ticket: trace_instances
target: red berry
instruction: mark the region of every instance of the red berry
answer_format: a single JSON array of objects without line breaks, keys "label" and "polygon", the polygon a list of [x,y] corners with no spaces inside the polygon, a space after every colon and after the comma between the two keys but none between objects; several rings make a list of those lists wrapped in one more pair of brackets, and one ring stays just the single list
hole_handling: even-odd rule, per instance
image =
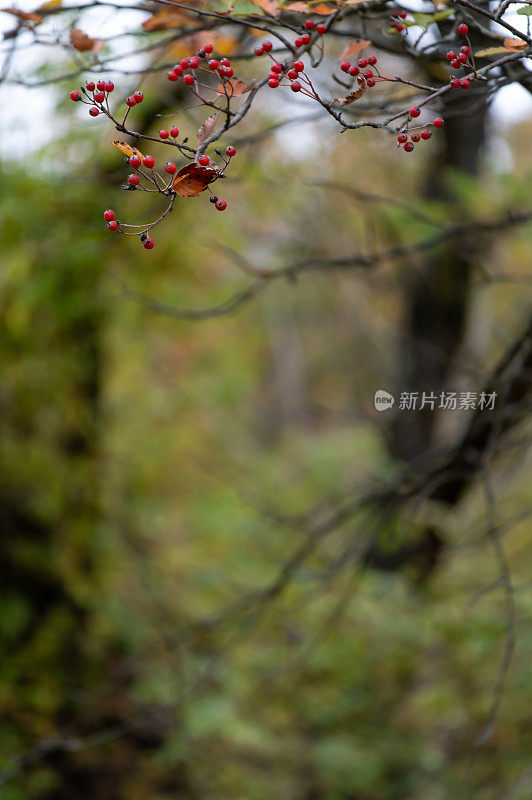
[{"label": "red berry", "polygon": [[419,108],[417,107],[413,107],[415,108],[411,108],[409,113],[411,118],[415,118],[419,117],[421,112]]},{"label": "red berry", "polygon": [[411,142],[407,142],[407,143],[403,145],[403,149],[407,152],[412,152],[414,149],[414,144]]},{"label": "red berry", "polygon": [[128,96],[130,97],[127,97],[125,102],[128,107],[133,107],[135,104],[136,106],[136,101],[134,97],[132,96]]},{"label": "red berry", "polygon": [[301,61],[296,61],[294,64],[294,68],[297,72],[301,72],[305,70],[304,63]]},{"label": "red berry", "polygon": [[451,77],[450,83],[451,87],[455,88],[459,88],[460,86],[460,80],[454,77],[452,79]]},{"label": "red berry", "polygon": [[142,92],[138,90],[139,91],[134,92],[133,96],[136,102],[136,103],[140,103],[143,101],[144,97],[143,93]]},{"label": "red berry", "polygon": [[254,50],[254,52],[255,56],[259,57],[263,55],[264,53],[264,51],[262,47],[261,46],[257,46]]},{"label": "red berry", "polygon": [[319,35],[321,35],[325,34],[327,29],[326,26],[326,25],[320,23],[316,25],[316,30]]},{"label": "red berry", "polygon": [[411,141],[416,143],[420,141],[420,136],[418,133],[414,133],[412,134],[411,135]]},{"label": "red berry", "polygon": [[433,125],[437,128],[439,128],[443,127],[444,123],[444,122],[443,118],[439,117],[433,121]]},{"label": "red berry", "polygon": [[269,52],[271,51],[273,47],[273,43],[269,40],[265,40],[262,44],[262,48],[264,52]]},{"label": "red berry", "polygon": [[458,57],[459,62],[462,64],[466,64],[468,60],[468,58],[467,54],[463,53],[460,53],[460,54]]},{"label": "red berry", "polygon": [[308,20],[305,22],[305,26],[307,30],[312,30],[315,26],[315,25],[314,21],[310,20]]},{"label": "red berry", "polygon": [[165,166],[165,171],[170,174],[174,174],[175,173],[177,168],[176,167],[175,163],[171,162],[167,162]]},{"label": "red berry", "polygon": [[425,129],[423,130],[422,130],[420,135],[422,140],[427,140],[431,138],[431,133],[429,130]]},{"label": "red berry", "polygon": [[184,74],[184,70],[181,64],[176,64],[173,68],[173,72],[179,77],[183,75]]},{"label": "red berry", "polygon": [[108,222],[107,228],[112,231],[116,231],[118,229],[119,225],[119,224],[116,220],[112,220]]},{"label": "red berry", "polygon": [[276,73],[282,73],[283,69],[280,63],[274,63],[271,68],[271,72]]},{"label": "red berry", "polygon": [[460,81],[461,88],[469,88],[470,84],[470,82],[468,79],[464,78]]},{"label": "red berry", "polygon": [[406,134],[404,133],[402,133],[398,135],[397,138],[398,143],[403,144],[406,142],[408,138]]},{"label": "red berry", "polygon": [[198,56],[194,56],[189,59],[189,64],[190,68],[194,69],[198,69],[200,61]]},{"label": "red berry", "polygon": [[105,92],[101,91],[98,91],[94,93],[94,98],[95,102],[101,103],[104,101],[105,97]]},{"label": "red berry", "polygon": [[220,65],[226,67],[230,66],[230,62],[229,59],[224,57],[220,61]]},{"label": "red berry", "polygon": [[133,173],[128,176],[128,183],[131,185],[139,185],[140,181],[140,180],[139,176]]},{"label": "red berry", "polygon": [[342,71],[347,73],[349,70],[351,66],[350,62],[346,61],[343,61],[340,66],[340,68]]},{"label": "red berry", "polygon": [[302,34],[300,38],[301,38],[302,44],[306,46],[309,44],[310,44],[311,38],[308,34]]},{"label": "red berry", "polygon": [[154,240],[150,238],[148,238],[144,241],[143,245],[145,249],[153,249],[153,248],[155,244]]},{"label": "red berry", "polygon": [[183,80],[186,86],[187,85],[193,85],[195,81],[194,75],[188,74],[184,76]]},{"label": "red berry", "polygon": [[446,56],[449,61],[452,61],[457,58],[457,55],[455,51],[449,51]]},{"label": "red berry", "polygon": [[297,92],[301,90],[302,87],[301,86],[300,82],[296,80],[297,81],[293,81],[290,85],[290,87],[293,92]]},{"label": "red berry", "polygon": [[115,87],[113,82],[109,81],[108,80],[105,84],[105,91],[109,93],[113,91]]},{"label": "red berry", "polygon": [[102,80],[101,80],[97,82],[96,87],[99,91],[101,91],[105,89],[105,84],[106,82]]},{"label": "red berry", "polygon": [[359,66],[354,65],[349,68],[348,73],[352,76],[356,76],[358,75],[360,71],[358,67]]},{"label": "red berry", "polygon": [[396,29],[400,32],[404,30],[404,26],[400,24],[396,24]]},{"label": "red berry", "polygon": [[294,69],[290,69],[287,73],[287,77],[292,80],[297,79],[299,73]]},{"label": "red berry", "polygon": [[198,163],[203,166],[208,166],[210,162],[210,160],[208,156],[207,155],[203,155],[198,159]]},{"label": "red berry", "polygon": [[462,64],[461,63],[458,59],[454,59],[451,63],[451,65],[454,69],[458,69],[461,68]]},{"label": "red berry", "polygon": [[190,65],[190,59],[187,57],[186,57],[181,60],[180,65],[185,69],[187,69]]},{"label": "red berry", "polygon": [[104,218],[106,221],[110,221],[114,220],[115,216],[115,214],[113,210],[109,209],[104,212]]},{"label": "red berry", "polygon": [[372,77],[371,77],[366,80],[367,87],[371,88],[376,85],[374,84],[376,83],[374,78]]},{"label": "red berry", "polygon": [[170,130],[170,135],[175,138],[176,137],[179,135],[179,129],[176,127],[172,127]]},{"label": "red berry", "polygon": [[368,64],[368,62],[366,58],[360,58],[357,62],[358,66],[361,68],[365,68]]},{"label": "red berry", "polygon": [[129,158],[129,165],[133,168],[137,169],[140,166],[141,162],[141,158],[136,155],[134,155]]},{"label": "red berry", "polygon": [[216,71],[214,70],[218,69],[219,65],[218,61],[215,59],[211,59],[208,63],[208,67],[213,71]]},{"label": "red berry", "polygon": [[303,44],[302,39],[298,37],[298,38],[295,39],[294,44],[296,48],[300,48]]},{"label": "red berry", "polygon": [[462,23],[463,24],[460,24],[458,28],[458,32],[462,35],[467,35],[469,30],[468,26],[466,24]]},{"label": "red berry", "polygon": [[146,167],[151,169],[154,165],[154,160],[152,156],[151,155],[146,155],[142,160],[142,164]]},{"label": "red berry", "polygon": [[465,45],[460,47],[460,49],[463,54],[468,55],[470,54],[470,50],[469,46]]},{"label": "red berry", "polygon": [[97,107],[94,106],[89,109],[89,114],[94,117],[95,117],[99,115],[99,111]]},{"label": "red berry", "polygon": [[217,200],[215,204],[215,208],[219,211],[223,211],[227,208],[227,204],[226,201],[220,199],[218,200]]},{"label": "red berry", "polygon": [[74,90],[70,92],[70,99],[75,102],[81,101],[82,97],[80,92],[75,90]]},{"label": "red berry", "polygon": [[169,133],[167,130],[163,129],[164,130],[159,131],[159,138],[163,140],[167,139],[169,137]]},{"label": "red berry", "polygon": [[235,147],[231,145],[231,146],[226,147],[225,154],[230,158],[234,157],[236,153],[237,152]]},{"label": "red berry", "polygon": [[167,73],[167,76],[168,80],[173,81],[177,81],[178,77],[178,76],[175,71],[171,71]]},{"label": "red berry", "polygon": [[403,10],[398,13],[399,18],[404,19],[406,19],[407,15],[407,12]]},{"label": "red berry", "polygon": [[364,72],[364,76],[367,80],[367,78],[373,78],[373,73],[371,70],[367,70]]},{"label": "red berry", "polygon": [[225,67],[224,70],[224,74],[227,78],[231,78],[234,74],[233,68],[231,67]]},{"label": "red berry", "polygon": [[279,82],[277,79],[271,78],[270,79],[268,83],[271,88],[276,88],[279,86]]},{"label": "red berry", "polygon": [[213,52],[213,48],[214,49],[212,44],[208,43],[203,46],[203,51],[208,54]]},{"label": "red berry", "polygon": [[86,89],[91,92],[94,91],[95,87],[95,83],[92,81],[87,81],[86,84]]},{"label": "red berry", "polygon": [[369,64],[372,66],[374,66],[377,62],[377,58],[374,54],[367,59]]}]

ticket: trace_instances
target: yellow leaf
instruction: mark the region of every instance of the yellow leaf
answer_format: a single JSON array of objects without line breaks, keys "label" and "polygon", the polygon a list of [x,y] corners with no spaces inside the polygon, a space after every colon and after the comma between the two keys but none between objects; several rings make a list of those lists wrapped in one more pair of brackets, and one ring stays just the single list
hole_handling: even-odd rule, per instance
[{"label": "yellow leaf", "polygon": [[132,146],[125,142],[121,140],[115,140],[111,143],[128,157],[135,155],[142,159],[144,156],[136,147]]},{"label": "yellow leaf", "polygon": [[238,50],[239,44],[238,40],[231,37],[225,36],[218,36],[216,40],[216,49],[218,53],[224,56],[229,56],[234,54]]},{"label": "yellow leaf", "polygon": [[493,55],[508,54],[509,50],[507,48],[500,46],[496,46],[488,48],[475,52],[475,56],[480,57],[484,57]]},{"label": "yellow leaf", "polygon": [[60,8],[62,5],[62,0],[48,0],[48,1],[39,6],[36,10],[39,11],[51,10],[56,8]]}]

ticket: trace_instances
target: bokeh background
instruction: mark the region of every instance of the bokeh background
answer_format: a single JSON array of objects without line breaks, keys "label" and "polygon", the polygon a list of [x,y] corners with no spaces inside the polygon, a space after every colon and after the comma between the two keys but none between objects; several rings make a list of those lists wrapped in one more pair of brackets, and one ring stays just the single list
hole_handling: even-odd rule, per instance
[{"label": "bokeh background", "polygon": [[[435,412],[428,424],[407,412],[374,410],[375,390],[425,389],[410,383],[409,351],[419,347],[408,317],[427,258],[442,258],[450,288],[440,287],[450,330],[461,329],[443,380],[448,390],[478,392],[528,321],[532,259],[530,224],[510,226],[456,245],[471,256],[466,275],[456,270],[456,252],[422,251],[364,268],[310,270],[294,280],[276,279],[234,313],[188,320],[189,312],[212,308],[250,284],[233,253],[257,267],[279,268],[295,262],[374,252],[426,238],[445,225],[496,218],[530,204],[532,121],[526,91],[511,89],[490,109],[477,175],[446,167],[444,196],[430,197],[445,147],[443,135],[406,155],[385,132],[354,131],[341,135],[329,122],[306,119],[315,109],[293,97],[264,101],[229,141],[239,147],[223,190],[229,209],[219,215],[204,197],[180,202],[167,224],[157,227],[153,252],[107,232],[101,212],[111,206],[131,223],[153,215],[153,201],[119,190],[127,170],[104,121],[93,124],[65,98],[70,82],[31,89],[6,86],[0,189],[0,471],[2,615],[0,770],[3,800],[265,800],[273,796],[285,800],[526,800],[532,791],[531,742],[530,424],[521,407],[490,467],[497,525],[513,582],[515,651],[496,710],[496,725],[487,732],[509,630],[508,604],[489,533],[490,510],[481,481],[473,479],[457,503],[442,503],[425,493],[389,512],[369,502],[356,505],[316,543],[291,573],[291,558],[307,540],[309,529],[349,500],[399,484],[406,465],[426,470],[466,432],[473,412]],[[142,77],[146,130],[152,113],[170,113],[179,101],[158,74]],[[67,53],[45,60],[31,53],[19,68],[33,78],[70,61]],[[193,134],[202,118],[194,110],[179,116],[180,128]],[[129,93],[133,79],[109,73]],[[466,299],[459,321],[448,309]],[[260,72],[252,62],[244,67],[249,78]],[[268,128],[302,115],[301,123]]]}]

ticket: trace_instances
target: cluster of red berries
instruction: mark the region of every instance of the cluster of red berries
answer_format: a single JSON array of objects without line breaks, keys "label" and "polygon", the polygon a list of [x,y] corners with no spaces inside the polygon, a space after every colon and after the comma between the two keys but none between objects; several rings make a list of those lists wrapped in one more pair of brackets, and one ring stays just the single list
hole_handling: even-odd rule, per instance
[{"label": "cluster of red berries", "polygon": [[[184,58],[169,71],[167,75],[168,80],[175,81],[182,77],[185,84],[190,86],[194,85],[196,79],[194,72],[198,69],[206,69],[201,66],[201,62],[206,60],[208,56],[212,54],[214,49],[212,44],[208,43],[198,50],[197,55]],[[234,72],[229,59],[225,58],[218,59],[214,58],[210,58],[207,63],[207,67],[209,71],[218,73],[221,78],[233,78]],[[271,49],[273,45],[269,43]]]},{"label": "cluster of red berries", "polygon": [[[451,49],[446,55],[447,59],[450,63],[451,67],[458,69],[468,66],[474,70],[475,67],[469,44],[460,47],[459,53]],[[469,88],[471,82],[466,78],[458,78],[453,75],[450,79],[450,85],[454,88]],[[469,27],[465,24],[460,24],[458,30],[460,34],[467,37]]]},{"label": "cluster of red berries", "polygon": [[291,67],[284,66],[277,62],[274,62],[271,68],[268,84],[271,88],[277,88],[281,83],[285,76],[288,80],[288,84],[294,93],[302,90],[302,85],[299,79],[304,72],[305,68],[303,61],[298,60],[293,63]]},{"label": "cluster of red berries", "polygon": [[[88,80],[84,87],[80,87],[80,90],[71,90],[69,97],[74,102],[82,102],[90,106],[89,110],[89,114],[94,117],[98,116],[105,108],[104,104],[107,100],[108,95],[115,90],[114,83],[108,80],[101,80],[96,83],[92,80]],[[141,97],[130,104],[134,105],[137,102],[141,102],[143,98],[142,92],[136,92],[135,95]]]},{"label": "cluster of red berries", "polygon": [[[366,84],[369,88],[375,86],[376,80],[374,76],[374,72],[370,69],[364,69],[369,66],[375,66],[377,63],[377,58],[375,55],[371,55],[367,58],[362,58],[358,59],[357,64],[353,65],[348,61],[343,61],[340,65],[340,69],[344,72],[354,77],[360,74],[361,70],[365,70],[362,74],[365,80]],[[380,76],[377,69],[378,77]]]},{"label": "cluster of red berries", "polygon": [[402,32],[405,28],[405,27],[400,20],[405,20],[408,15],[408,12],[404,10],[396,10],[391,12],[391,19],[390,23],[391,27],[398,31],[398,32]]},{"label": "cluster of red berries", "polygon": [[[406,152],[412,152],[414,149],[414,145],[422,140],[428,141],[432,135],[426,126],[418,132],[417,129],[408,129],[408,125],[412,119],[417,119],[421,113],[420,107],[414,107],[410,109],[406,128],[399,133],[397,137],[398,146],[401,145]],[[436,128],[441,128],[444,124],[443,118],[437,117],[431,124]]]}]

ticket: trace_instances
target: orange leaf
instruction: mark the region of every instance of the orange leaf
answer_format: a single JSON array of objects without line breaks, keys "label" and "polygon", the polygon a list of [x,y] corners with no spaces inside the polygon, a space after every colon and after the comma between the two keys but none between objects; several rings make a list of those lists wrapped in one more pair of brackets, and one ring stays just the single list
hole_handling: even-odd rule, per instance
[{"label": "orange leaf", "polygon": [[167,53],[177,60],[189,56],[201,49],[206,43],[214,43],[218,38],[215,31],[201,31],[185,37],[174,43],[168,48]]},{"label": "orange leaf", "polygon": [[105,44],[105,40],[101,39],[91,38],[81,30],[73,27],[70,31],[70,41],[73,47],[80,52],[92,51],[97,52],[103,48]]},{"label": "orange leaf", "polygon": [[37,25],[43,23],[43,17],[35,13],[31,12],[25,12],[15,7],[9,7],[11,8],[1,9],[6,13],[12,14],[17,17],[21,23],[27,22],[31,22]]},{"label": "orange leaf", "polygon": [[295,2],[289,3],[283,7],[285,10],[297,13],[327,15],[334,13],[337,9],[329,6],[323,3],[319,3],[318,5],[314,6],[308,3],[297,0]]},{"label": "orange leaf", "polygon": [[311,9],[311,13],[325,16],[334,13],[337,9],[321,3]]},{"label": "orange leaf", "polygon": [[338,60],[344,60],[360,52],[372,43],[368,40],[362,40],[360,41],[354,41],[348,44],[344,49],[340,55]]},{"label": "orange leaf", "polygon": [[180,9],[165,8],[155,13],[141,25],[145,31],[160,31],[165,30],[185,24],[190,18],[187,13]]},{"label": "orange leaf", "polygon": [[[281,9],[278,3],[274,0],[252,0],[252,2],[263,10],[271,16],[276,17],[280,14]],[[261,33],[264,35],[264,32]]]},{"label": "orange leaf", "polygon": [[526,42],[520,39],[512,38],[505,38],[503,43],[505,48],[509,50],[517,52],[526,48],[527,44]]}]

